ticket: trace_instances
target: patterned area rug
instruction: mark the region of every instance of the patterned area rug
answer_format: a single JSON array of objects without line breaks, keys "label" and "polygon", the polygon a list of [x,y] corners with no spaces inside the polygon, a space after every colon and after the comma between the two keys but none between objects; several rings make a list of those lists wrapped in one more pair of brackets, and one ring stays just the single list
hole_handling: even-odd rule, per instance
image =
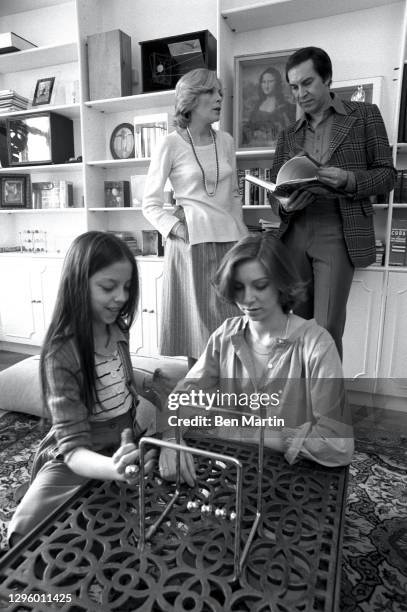
[{"label": "patterned area rug", "polygon": [[43,428],[39,418],[18,413],[10,412],[0,417],[0,557],[7,548],[7,526],[16,506],[15,496],[21,484],[29,480],[31,466],[37,446],[43,435]]},{"label": "patterned area rug", "polygon": [[[380,432],[372,436],[371,431],[361,431],[357,441],[357,448],[350,470],[347,511],[344,537],[341,600],[341,612],[407,612],[407,438],[399,434],[387,435]],[[16,413],[8,413],[0,419],[0,556],[7,548],[6,537],[7,525],[16,506],[15,495],[19,485],[28,480],[30,468],[36,448],[44,433],[39,419]]]}]

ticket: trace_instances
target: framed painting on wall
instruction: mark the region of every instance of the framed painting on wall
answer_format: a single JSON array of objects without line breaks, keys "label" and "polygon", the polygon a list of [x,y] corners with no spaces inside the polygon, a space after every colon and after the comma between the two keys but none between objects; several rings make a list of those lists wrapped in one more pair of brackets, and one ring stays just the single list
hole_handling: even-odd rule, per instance
[{"label": "framed painting on wall", "polygon": [[234,132],[236,148],[241,150],[265,148],[274,149],[278,138],[279,132],[296,118],[296,107],[285,77],[285,67],[288,57],[292,54],[293,50],[256,54],[235,57],[234,124]]}]

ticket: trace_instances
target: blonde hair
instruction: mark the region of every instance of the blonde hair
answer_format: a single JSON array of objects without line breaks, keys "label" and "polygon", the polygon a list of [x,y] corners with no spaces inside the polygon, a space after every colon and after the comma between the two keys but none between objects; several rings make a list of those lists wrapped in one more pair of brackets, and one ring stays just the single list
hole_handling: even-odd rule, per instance
[{"label": "blonde hair", "polygon": [[174,125],[181,128],[185,128],[190,122],[191,116],[191,112],[197,105],[199,95],[217,89],[221,89],[222,85],[215,72],[204,68],[200,68],[191,71],[182,76],[176,85],[175,94],[175,108]]}]

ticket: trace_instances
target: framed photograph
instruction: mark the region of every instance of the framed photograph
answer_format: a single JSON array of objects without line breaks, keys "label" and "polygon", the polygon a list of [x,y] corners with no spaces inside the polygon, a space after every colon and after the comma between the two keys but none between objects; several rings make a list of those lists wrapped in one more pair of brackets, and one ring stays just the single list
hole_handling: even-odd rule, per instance
[{"label": "framed photograph", "polygon": [[7,209],[31,208],[31,198],[30,175],[2,175],[0,178],[0,208]]},{"label": "framed photograph", "polygon": [[104,181],[105,207],[130,207],[130,182],[126,180],[121,181]]},{"label": "framed photograph", "polygon": [[237,150],[274,148],[280,131],[296,119],[297,113],[297,108],[285,78],[285,66],[288,58],[294,50],[241,56],[235,58],[234,127],[235,142]]},{"label": "framed photograph", "polygon": [[381,101],[382,81],[384,77],[373,77],[369,78],[365,78],[342,81],[333,81],[330,89],[342,99],[350,101],[351,100],[371,103],[376,104],[380,109]]},{"label": "framed photograph", "polygon": [[111,154],[114,159],[126,159],[134,157],[135,153],[135,148],[134,129],[132,124],[128,123],[121,123],[113,131],[110,140],[110,150]]},{"label": "framed photograph", "polygon": [[40,79],[37,82],[32,103],[33,106],[47,104],[51,102],[52,93],[55,81],[55,77],[46,78]]}]

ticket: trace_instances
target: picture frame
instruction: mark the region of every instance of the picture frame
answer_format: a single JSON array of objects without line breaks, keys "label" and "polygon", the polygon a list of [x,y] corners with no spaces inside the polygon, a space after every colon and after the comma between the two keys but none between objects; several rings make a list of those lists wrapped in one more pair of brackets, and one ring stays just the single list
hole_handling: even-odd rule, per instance
[{"label": "picture frame", "polygon": [[0,208],[5,209],[16,209],[31,208],[31,193],[30,174],[12,174],[8,175],[0,175]]},{"label": "picture frame", "polygon": [[134,128],[132,124],[128,123],[122,123],[115,127],[111,135],[110,142],[110,151],[113,159],[126,159],[133,158],[135,154],[135,147]]},{"label": "picture frame", "polygon": [[285,66],[288,59],[294,50],[286,50],[274,52],[237,56],[235,58],[234,124],[234,135],[237,150],[248,150],[267,149],[274,150],[280,131],[295,120],[297,116],[297,107],[294,101],[285,77]]},{"label": "picture frame", "polygon": [[45,104],[50,104],[55,81],[55,76],[37,80],[32,103],[32,106],[44,105]]},{"label": "picture frame", "polygon": [[365,102],[376,104],[380,108],[381,104],[383,76],[376,77],[364,78],[341,81],[333,81],[331,85],[331,91],[343,99],[350,101],[353,94],[357,91],[358,87],[362,87],[365,97]]}]

